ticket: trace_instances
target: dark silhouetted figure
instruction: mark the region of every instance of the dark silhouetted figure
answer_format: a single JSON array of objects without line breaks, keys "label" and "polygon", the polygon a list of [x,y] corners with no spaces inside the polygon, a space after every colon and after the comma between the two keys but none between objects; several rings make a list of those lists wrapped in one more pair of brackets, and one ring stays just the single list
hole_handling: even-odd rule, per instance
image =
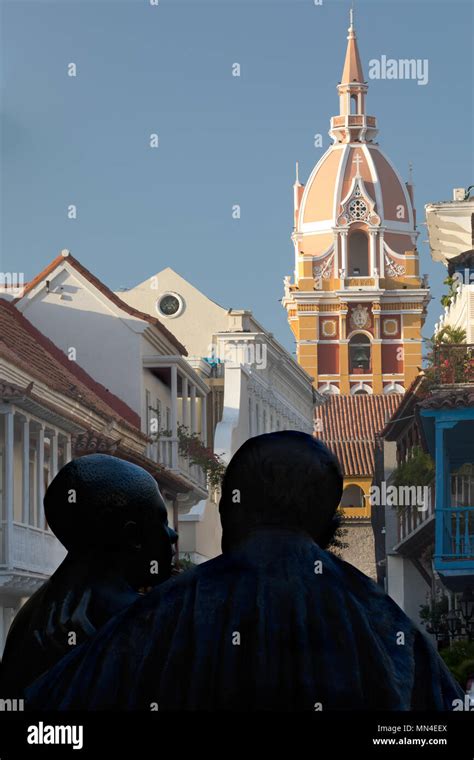
[{"label": "dark silhouetted figure", "polygon": [[291,431],[262,435],[247,441],[233,457],[224,478],[220,508],[223,530],[223,554],[154,590],[112,620],[79,650],[68,656],[28,691],[29,707],[49,709],[242,710],[312,711],[344,709],[376,710],[449,709],[462,694],[429,641],[387,595],[365,575],[322,548],[330,540],[336,526],[335,514],[342,492],[342,475],[336,458],[318,441],[306,434]]},{"label": "dark silhouetted figure", "polygon": [[25,687],[98,629],[112,617],[139,598],[138,589],[155,585],[170,577],[173,542],[177,535],[167,527],[167,511],[156,482],[152,476],[140,467],[112,456],[95,454],[82,457],[66,464],[49,485],[44,498],[45,513],[49,526],[68,551],[66,558],[52,576],[25,604],[16,615],[8,635],[0,672],[0,698],[22,697]]}]

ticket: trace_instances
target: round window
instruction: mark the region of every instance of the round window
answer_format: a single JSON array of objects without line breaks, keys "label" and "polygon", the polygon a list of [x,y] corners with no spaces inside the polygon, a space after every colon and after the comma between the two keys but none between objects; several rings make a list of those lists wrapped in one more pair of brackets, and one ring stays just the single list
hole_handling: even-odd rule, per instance
[{"label": "round window", "polygon": [[160,314],[167,317],[176,317],[183,311],[183,301],[177,294],[171,293],[166,293],[159,298],[157,304],[157,309]]},{"label": "round window", "polygon": [[367,210],[367,206],[363,200],[357,199],[353,199],[349,205],[349,213],[353,219],[360,219],[366,216]]}]

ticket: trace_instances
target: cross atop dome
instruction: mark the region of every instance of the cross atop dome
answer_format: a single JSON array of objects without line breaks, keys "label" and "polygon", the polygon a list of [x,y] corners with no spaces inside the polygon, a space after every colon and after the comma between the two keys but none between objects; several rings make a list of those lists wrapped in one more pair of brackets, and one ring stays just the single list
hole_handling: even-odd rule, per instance
[{"label": "cross atop dome", "polygon": [[353,164],[356,164],[356,177],[360,177],[360,163],[362,163],[362,159],[360,155],[358,153],[355,158],[353,160]]}]

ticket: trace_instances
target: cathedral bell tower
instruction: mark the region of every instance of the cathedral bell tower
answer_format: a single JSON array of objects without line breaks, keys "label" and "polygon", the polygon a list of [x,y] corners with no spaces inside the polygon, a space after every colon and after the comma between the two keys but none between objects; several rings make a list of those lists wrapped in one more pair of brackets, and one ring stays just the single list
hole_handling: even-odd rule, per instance
[{"label": "cathedral bell tower", "polygon": [[404,183],[375,140],[378,132],[376,118],[366,113],[367,84],[364,79],[351,10],[346,53],[341,82],[338,86],[339,114],[331,118],[329,134],[333,142],[314,168],[305,186],[301,184],[297,173],[294,189],[294,227],[292,235],[295,263],[293,279],[286,277],[283,303],[296,340],[298,361],[314,378],[315,387],[322,393],[343,395],[403,393],[417,374],[421,363],[421,337],[429,291],[419,275],[416,222],[411,181]]}]

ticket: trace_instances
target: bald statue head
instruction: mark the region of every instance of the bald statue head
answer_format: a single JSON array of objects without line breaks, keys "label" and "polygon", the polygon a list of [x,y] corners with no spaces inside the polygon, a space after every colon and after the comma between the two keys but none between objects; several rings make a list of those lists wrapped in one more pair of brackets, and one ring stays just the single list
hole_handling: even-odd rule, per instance
[{"label": "bald statue head", "polygon": [[323,548],[328,544],[339,524],[335,514],[342,495],[343,478],[338,460],[320,441],[305,433],[294,431],[283,431],[257,436],[246,441],[237,451],[228,466],[223,480],[222,493],[219,508],[223,531],[222,550],[227,551],[257,528],[269,526],[301,530],[307,533]]},{"label": "bald statue head", "polygon": [[[77,555],[85,555],[120,564],[124,571],[124,575],[133,587],[150,586],[165,579],[171,573],[172,544],[178,536],[167,525],[167,510],[157,484],[153,477],[141,467],[115,457],[102,454],[92,454],[70,461],[60,470],[47,489],[44,500],[46,518],[51,529],[68,551]],[[159,573],[149,573],[152,561],[158,561]]]}]

